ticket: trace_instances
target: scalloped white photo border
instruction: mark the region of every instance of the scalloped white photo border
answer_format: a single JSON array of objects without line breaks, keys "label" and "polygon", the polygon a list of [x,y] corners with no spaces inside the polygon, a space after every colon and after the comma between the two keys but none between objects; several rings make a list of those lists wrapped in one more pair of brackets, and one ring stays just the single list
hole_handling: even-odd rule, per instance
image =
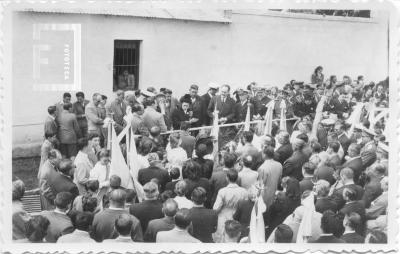
[{"label": "scalloped white photo border", "polygon": [[[68,253],[197,253],[236,253],[240,252],[265,253],[329,253],[333,252],[342,253],[399,253],[399,198],[400,190],[398,185],[400,168],[399,161],[400,128],[399,123],[400,73],[400,3],[395,0],[379,0],[375,1],[361,0],[350,0],[346,1],[336,0],[242,0],[164,0],[156,1],[134,0],[120,1],[68,0],[64,1],[48,0],[35,1],[31,0],[0,1],[0,190],[0,251],[7,253],[55,253],[59,252]],[[11,242],[12,223],[11,218],[12,132],[12,111],[11,107],[12,103],[12,63],[11,54],[13,45],[11,36],[12,32],[11,12],[21,6],[26,6],[37,5],[61,8],[81,7],[82,5],[105,8],[109,7],[132,8],[195,8],[224,9],[287,8],[316,9],[384,9],[390,11],[389,33],[390,37],[389,50],[389,102],[390,108],[389,129],[392,136],[387,138],[390,142],[389,163],[389,174],[397,177],[391,177],[389,181],[389,200],[394,202],[389,202],[389,218],[388,239],[389,243],[380,245],[365,244],[361,245],[351,244],[216,244],[165,244],[143,243],[121,244],[15,244]]]}]

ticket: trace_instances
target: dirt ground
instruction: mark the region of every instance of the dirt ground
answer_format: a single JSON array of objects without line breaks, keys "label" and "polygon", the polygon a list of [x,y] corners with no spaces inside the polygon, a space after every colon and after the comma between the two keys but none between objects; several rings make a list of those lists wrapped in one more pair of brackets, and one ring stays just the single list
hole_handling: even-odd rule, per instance
[{"label": "dirt ground", "polygon": [[12,164],[12,175],[19,178],[20,179],[25,183],[26,190],[29,190],[37,188],[38,186],[37,178],[37,174],[40,162],[40,157],[32,157],[28,158],[23,158],[13,159]]}]

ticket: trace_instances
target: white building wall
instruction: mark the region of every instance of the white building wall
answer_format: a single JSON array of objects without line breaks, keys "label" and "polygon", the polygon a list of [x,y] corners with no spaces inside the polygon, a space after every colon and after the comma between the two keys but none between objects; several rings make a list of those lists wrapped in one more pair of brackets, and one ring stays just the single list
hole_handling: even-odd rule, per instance
[{"label": "white building wall", "polygon": [[[13,94],[12,115],[14,156],[27,155],[25,148],[35,146],[29,152],[36,151],[42,140],[43,132],[43,122],[46,116],[47,107],[61,100],[62,92],[38,92],[33,90],[32,65],[32,31],[34,23],[80,23],[82,31],[82,52],[81,56],[82,88],[88,98],[95,92],[100,92],[112,98],[112,79],[113,47],[115,39],[142,40],[140,58],[140,89],[149,86],[170,88],[178,95],[182,95],[193,82],[199,84],[203,93],[206,89],[206,84],[211,81],[231,84],[235,86],[244,86],[253,81],[263,84],[282,86],[292,79],[308,81],[315,66],[322,65],[326,77],[335,73],[339,79],[346,74],[354,78],[358,75],[364,75],[367,80],[380,81],[387,77],[387,24],[384,18],[371,22],[329,21],[320,19],[279,17],[239,14],[232,14],[232,23],[228,24],[211,22],[203,22],[95,15],[75,14],[54,14],[18,12],[13,15],[13,67],[12,84]],[[75,91],[71,91],[74,99]]]}]

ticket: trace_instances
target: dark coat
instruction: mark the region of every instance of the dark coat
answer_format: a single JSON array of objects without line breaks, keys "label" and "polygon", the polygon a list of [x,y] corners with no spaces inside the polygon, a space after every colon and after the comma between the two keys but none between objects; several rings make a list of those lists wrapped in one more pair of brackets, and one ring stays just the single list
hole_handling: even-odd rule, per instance
[{"label": "dark coat", "polygon": [[322,236],[317,239],[317,240],[309,242],[312,243],[345,243],[345,241],[332,235],[330,236]]},{"label": "dark coat", "polygon": [[330,197],[330,198],[336,205],[337,210],[338,210],[342,209],[345,204],[345,200],[343,198],[343,190],[346,188],[354,188],[352,189],[356,190],[357,196],[357,200],[361,200],[364,193],[364,191],[362,187],[358,185],[354,184],[350,184],[341,187],[335,190]]},{"label": "dark coat", "polygon": [[149,222],[150,221],[154,219],[159,219],[164,217],[162,210],[162,202],[158,200],[145,200],[141,203],[136,203],[131,205],[129,209],[129,213],[136,217],[140,222],[142,228],[142,232],[146,232],[147,226]]},{"label": "dark coat", "polygon": [[[124,210],[112,210],[107,208],[102,211],[96,214],[95,214],[92,225],[92,229],[94,238],[97,242],[101,242],[106,239],[115,239],[118,235],[114,228],[115,220],[122,214],[128,214],[128,211]],[[143,241],[143,233],[141,228],[140,223],[137,218],[132,216],[133,225],[132,226],[131,237],[133,241],[138,242]]]},{"label": "dark coat", "polygon": [[364,194],[362,198],[362,199],[364,202],[366,208],[369,208],[371,204],[372,201],[382,194],[382,188],[381,190],[380,180],[382,179],[376,178],[372,178],[364,187]]},{"label": "dark coat", "polygon": [[282,177],[289,176],[295,178],[299,181],[301,181],[303,177],[302,172],[302,167],[304,163],[308,161],[308,156],[302,152],[300,151],[295,151],[292,155],[291,157],[290,157],[284,162],[283,167],[283,172]]},{"label": "dark coat", "polygon": [[211,125],[212,121],[212,118],[208,115],[207,110],[209,105],[212,98],[209,94],[210,93],[207,93],[203,95],[202,94],[201,98],[203,102],[204,107],[203,110],[203,124],[207,126]]},{"label": "dark coat", "polygon": [[347,167],[352,169],[354,174],[354,182],[357,184],[359,182],[359,178],[362,172],[365,171],[365,167],[363,165],[361,157],[357,157],[357,158],[351,160],[351,161],[346,162],[342,165],[342,169],[343,168]]},{"label": "dark coat", "polygon": [[365,222],[366,220],[366,216],[365,207],[363,203],[363,201],[355,201],[347,203],[346,203],[340,211],[339,211],[342,215],[343,216],[352,212],[354,212],[360,215],[362,221]]},{"label": "dark coat", "polygon": [[[82,104],[77,101],[76,102],[72,104],[72,111],[76,116],[78,123],[79,127],[82,129],[87,128],[88,126],[87,119],[85,115],[85,109],[86,105],[90,102],[88,100],[84,100],[83,104]],[[85,133],[81,133],[84,135],[85,135]]]},{"label": "dark coat", "polygon": [[330,210],[336,213],[337,210],[335,202],[334,202],[327,197],[323,197],[321,198],[317,198],[315,205],[315,210],[320,213],[322,214],[325,211]]},{"label": "dark coat", "polygon": [[166,183],[170,181],[170,177],[169,176],[168,171],[155,166],[151,166],[149,167],[144,169],[140,169],[138,173],[138,180],[140,184],[144,185],[152,179],[156,177],[159,181],[159,185],[161,186],[160,193],[162,193],[162,192],[165,188]]},{"label": "dark coat", "polygon": [[76,144],[78,140],[81,136],[81,131],[78,124],[76,116],[72,113],[69,112],[65,110],[63,110],[58,117],[58,138],[61,144]]},{"label": "dark coat", "polygon": [[167,190],[171,190],[174,194],[175,186],[179,181],[179,180],[175,181],[172,181],[167,183],[165,187],[165,191]]},{"label": "dark coat", "polygon": [[269,236],[277,226],[283,222],[301,203],[300,198],[296,199],[292,199],[287,197],[285,193],[281,192],[279,192],[276,197],[274,202],[270,207],[264,214],[264,218],[265,224],[269,226],[266,233],[266,238],[270,237]]},{"label": "dark coat", "polygon": [[335,170],[334,169],[334,168],[324,165],[320,165],[314,172],[314,174],[318,180],[322,179],[328,181],[332,186],[336,181],[336,180],[333,176]]},{"label": "dark coat", "polygon": [[253,99],[251,100],[254,105],[255,109],[255,114],[258,114],[263,117],[265,116],[267,109],[266,105],[272,100],[269,97],[265,96],[260,100],[257,99]]},{"label": "dark coat", "polygon": [[343,240],[347,243],[364,243],[365,241],[364,237],[363,237],[357,233],[353,232],[355,233],[350,233],[344,234],[339,238]]},{"label": "dark coat", "polygon": [[186,133],[182,133],[180,137],[181,141],[180,147],[181,147],[186,151],[188,159],[189,158],[193,157],[192,156],[196,141],[196,138]]},{"label": "dark coat", "polygon": [[338,140],[343,149],[346,155],[349,146],[351,143],[351,141],[345,133],[344,133],[338,137]]},{"label": "dark coat", "polygon": [[198,239],[202,242],[207,243],[213,243],[212,234],[216,231],[218,223],[218,215],[216,211],[202,207],[194,207],[190,209],[189,217],[192,223],[193,229],[193,236]]},{"label": "dark coat", "polygon": [[299,182],[300,188],[300,193],[302,193],[306,190],[313,190],[314,185],[312,181],[312,178],[302,178],[304,179]]},{"label": "dark coat", "polygon": [[224,103],[222,103],[222,100],[220,95],[216,96],[212,98],[208,107],[208,115],[213,118],[213,114],[215,107],[215,105],[217,105],[217,109],[219,112],[218,117],[219,115],[219,120],[220,119],[224,117],[228,118],[226,123],[231,123],[235,121],[235,109],[234,111],[235,105],[235,101],[230,97],[226,98]]},{"label": "dark coat", "polygon": [[240,101],[235,104],[235,117],[236,117],[235,121],[238,122],[243,122],[246,120],[247,112],[248,105],[250,104],[250,122],[253,118],[254,114],[254,105],[252,104],[247,100],[243,105]]},{"label": "dark coat", "polygon": [[189,111],[187,111],[186,115],[185,112],[181,109],[183,108],[178,108],[173,110],[171,115],[172,125],[174,130],[179,130],[182,122],[188,121],[190,118]]},{"label": "dark coat", "polygon": [[293,153],[292,145],[289,143],[281,146],[276,150],[274,156],[274,160],[279,162],[283,165],[284,163]]},{"label": "dark coat", "polygon": [[[190,105],[189,110],[193,112],[193,118],[197,118],[199,120],[191,125],[194,127],[197,127],[202,125],[204,117],[204,109],[206,106],[203,101],[201,97],[197,95],[195,98],[194,103],[193,101]],[[186,94],[181,98],[181,102],[183,98],[186,97],[190,98],[190,94]]]},{"label": "dark coat", "polygon": [[248,236],[249,232],[249,228],[251,216],[251,213],[254,206],[254,201],[249,200],[251,199],[248,199],[244,200],[240,200],[237,207],[236,211],[233,215],[233,219],[241,223],[242,228],[241,233],[242,231],[241,238]]},{"label": "dark coat", "polygon": [[51,174],[47,182],[47,183],[51,188],[54,194],[55,195],[56,195],[61,192],[68,192],[72,194],[73,195],[73,199],[79,195],[79,192],[77,187],[75,183],[73,183],[72,179],[69,177],[58,172],[53,173],[55,174]]},{"label": "dark coat", "polygon": [[193,159],[196,162],[200,164],[201,168],[201,177],[208,179],[210,179],[212,175],[213,171],[214,162],[212,160],[208,159],[206,159],[197,157]]}]

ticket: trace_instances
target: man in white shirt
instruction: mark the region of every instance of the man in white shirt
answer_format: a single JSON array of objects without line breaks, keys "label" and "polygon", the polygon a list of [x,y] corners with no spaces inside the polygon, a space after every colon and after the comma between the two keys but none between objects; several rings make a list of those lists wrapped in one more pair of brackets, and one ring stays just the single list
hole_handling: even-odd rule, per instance
[{"label": "man in white shirt", "polygon": [[257,182],[258,174],[258,172],[251,169],[251,168],[253,164],[253,158],[251,155],[247,155],[242,159],[243,161],[243,166],[242,170],[238,173],[238,182],[239,186],[244,187],[242,188],[248,189]]}]

